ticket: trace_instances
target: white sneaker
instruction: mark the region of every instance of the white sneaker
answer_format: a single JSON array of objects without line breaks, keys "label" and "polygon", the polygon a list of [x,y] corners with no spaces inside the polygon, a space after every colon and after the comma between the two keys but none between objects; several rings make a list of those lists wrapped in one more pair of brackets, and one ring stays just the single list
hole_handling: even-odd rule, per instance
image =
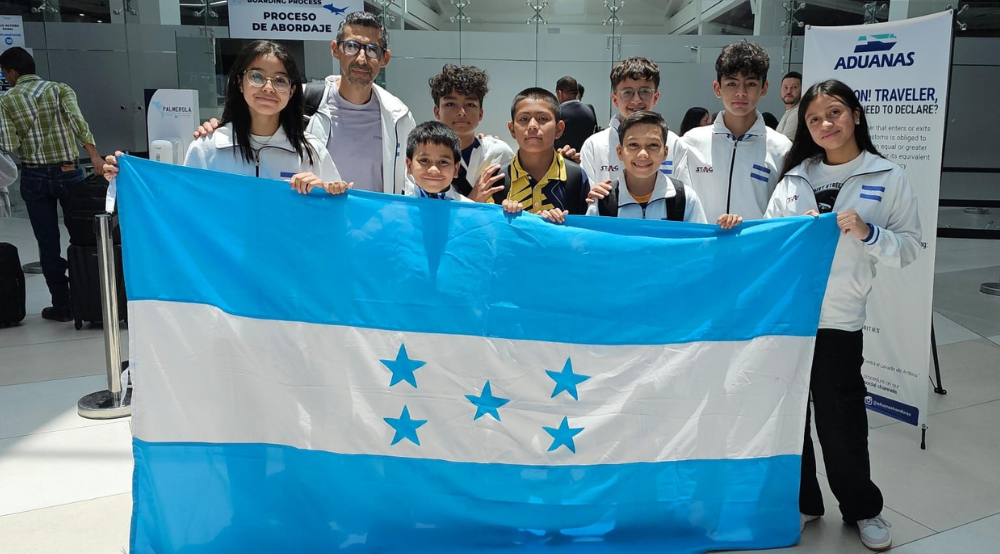
[{"label": "white sneaker", "polygon": [[874,551],[883,551],[890,548],[892,541],[889,529],[891,525],[879,515],[873,518],[858,520],[857,525],[859,530],[862,543],[868,548]]},{"label": "white sneaker", "polygon": [[814,521],[820,518],[820,516],[814,515],[809,515],[800,513],[800,532],[803,531],[807,523]]}]

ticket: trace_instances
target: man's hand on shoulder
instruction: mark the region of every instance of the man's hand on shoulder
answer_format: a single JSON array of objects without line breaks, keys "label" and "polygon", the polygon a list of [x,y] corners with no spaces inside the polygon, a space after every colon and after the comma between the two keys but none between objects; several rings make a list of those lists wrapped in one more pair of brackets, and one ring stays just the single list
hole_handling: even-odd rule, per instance
[{"label": "man's hand on shoulder", "polygon": [[199,126],[193,134],[194,138],[199,138],[210,135],[220,126],[220,122],[217,118],[212,118],[208,121]]}]

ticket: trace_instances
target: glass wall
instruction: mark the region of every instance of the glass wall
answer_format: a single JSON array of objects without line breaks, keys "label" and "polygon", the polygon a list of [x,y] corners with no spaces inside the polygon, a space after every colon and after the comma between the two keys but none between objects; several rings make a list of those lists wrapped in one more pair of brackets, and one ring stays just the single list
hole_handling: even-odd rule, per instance
[{"label": "glass wall", "polygon": [[[770,53],[772,86],[788,69],[800,69],[805,25],[846,25],[913,17],[944,10],[948,0],[895,0],[867,3],[855,0],[800,1],[796,0],[511,0],[364,0],[365,9],[380,16],[389,30],[392,60],[378,80],[408,104],[419,122],[434,117],[427,82],[445,63],[474,64],[491,74],[491,91],[485,102],[486,116],[480,130],[506,139],[509,103],[516,92],[528,86],[555,87],[556,79],[569,74],[585,87],[584,102],[593,105],[603,127],[614,112],[610,99],[609,71],[620,60],[637,54],[655,59],[662,71],[661,100],[657,108],[675,130],[689,106],[722,109],[711,88],[715,59],[723,45],[747,36],[763,45]],[[22,16],[27,46],[33,50],[40,75],[72,85],[103,153],[122,148],[141,153],[146,150],[144,89],[187,88],[199,90],[202,119],[220,114],[224,75],[244,40],[229,38],[230,7],[228,0],[0,0],[0,14]],[[987,109],[988,94],[1000,83],[1000,1],[969,1],[956,17],[956,39],[942,197],[946,201],[1000,206],[1000,162],[989,141],[977,140],[978,129],[1000,124],[998,111]],[[317,80],[339,71],[330,55],[329,36],[313,41],[289,41],[307,80]],[[978,213],[966,218],[964,204],[942,213],[942,225],[1000,226]],[[775,88],[759,107],[780,117],[784,108]]]}]

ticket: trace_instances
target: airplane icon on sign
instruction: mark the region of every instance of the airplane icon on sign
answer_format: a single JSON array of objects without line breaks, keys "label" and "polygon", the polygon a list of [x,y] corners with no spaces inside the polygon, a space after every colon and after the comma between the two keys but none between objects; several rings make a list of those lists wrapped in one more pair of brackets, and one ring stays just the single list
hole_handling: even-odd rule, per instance
[{"label": "airplane icon on sign", "polygon": [[332,14],[339,15],[343,15],[348,7],[341,8],[337,8],[332,4],[327,4],[322,6],[324,8],[329,10]]}]

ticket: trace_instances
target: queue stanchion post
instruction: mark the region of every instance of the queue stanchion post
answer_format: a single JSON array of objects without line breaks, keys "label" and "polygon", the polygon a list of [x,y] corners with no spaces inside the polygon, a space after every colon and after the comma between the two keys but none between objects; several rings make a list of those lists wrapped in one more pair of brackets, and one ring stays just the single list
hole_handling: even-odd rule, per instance
[{"label": "queue stanchion post", "polygon": [[98,234],[98,259],[105,345],[105,352],[108,389],[99,391],[83,396],[78,403],[78,414],[82,417],[90,419],[112,419],[129,416],[131,412],[131,393],[127,385],[123,391],[120,334],[120,328],[117,287],[115,247],[111,231],[112,214],[104,213],[95,217]]}]

